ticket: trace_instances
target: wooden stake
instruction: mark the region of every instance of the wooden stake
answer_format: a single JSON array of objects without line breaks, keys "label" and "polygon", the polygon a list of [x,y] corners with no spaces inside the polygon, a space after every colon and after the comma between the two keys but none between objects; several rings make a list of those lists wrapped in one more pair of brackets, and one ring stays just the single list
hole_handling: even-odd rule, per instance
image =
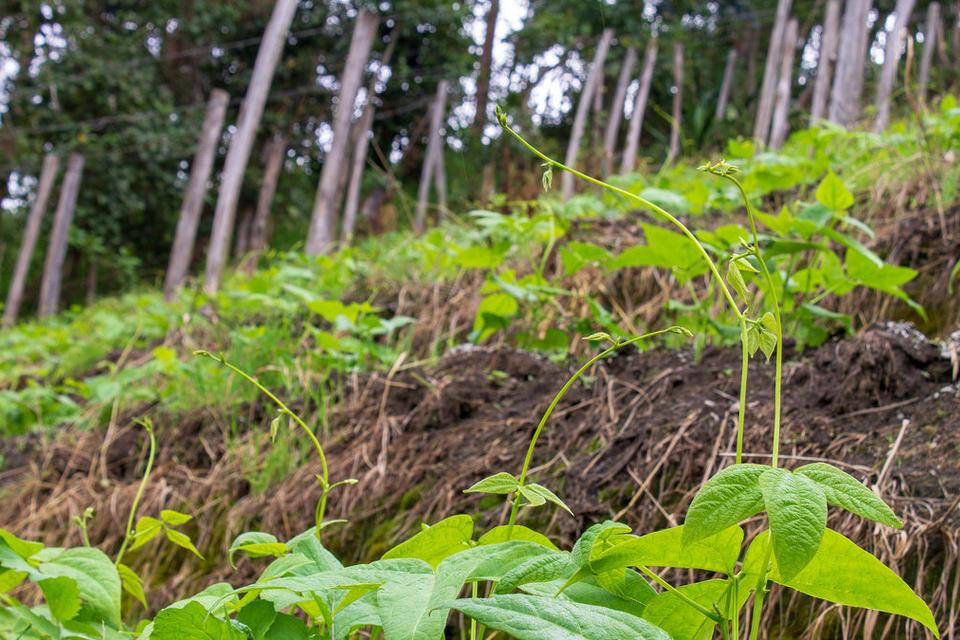
[{"label": "wooden stake", "polygon": [[181,208],[164,283],[164,293],[167,300],[172,300],[186,278],[193,255],[198,225],[201,217],[209,179],[212,171],[229,100],[228,92],[215,88],[211,93],[208,103]]},{"label": "wooden stake", "polygon": [[263,151],[264,163],[264,171],[259,193],[254,217],[249,232],[249,254],[244,264],[244,269],[249,273],[255,269],[260,256],[268,245],[271,207],[285,156],[287,141],[286,135],[278,132],[269,139]]},{"label": "wooden stake", "polygon": [[286,36],[298,4],[297,0],[276,0],[272,14],[263,36],[257,55],[249,86],[241,108],[237,124],[224,165],[208,251],[204,283],[204,290],[209,294],[217,293],[229,255],[230,243],[233,235],[236,212],[244,173],[249,159],[274,73],[284,47]]},{"label": "wooden stake", "polygon": [[639,146],[639,142],[646,106],[649,96],[657,56],[658,46],[657,35],[652,35],[646,46],[643,69],[641,74],[639,88],[636,96],[626,139],[621,167],[621,173],[625,174],[633,171]]},{"label": "wooden stake", "polygon": [[59,166],[59,159],[56,154],[50,153],[45,155],[42,165],[37,193],[29,212],[23,236],[5,304],[2,323],[4,327],[12,326],[20,310],[29,269],[40,232],[42,221],[56,177]]},{"label": "wooden stake", "polygon": [[683,43],[679,40],[674,43],[673,52],[674,82],[675,91],[673,97],[673,103],[671,125],[670,144],[666,163],[670,164],[679,157],[681,150],[681,129],[682,101],[684,53]]},{"label": "wooden stake", "polygon": [[487,11],[484,42],[480,60],[480,68],[477,82],[476,107],[472,127],[477,133],[481,132],[486,121],[486,113],[489,97],[489,91],[492,63],[492,56],[499,10],[499,0],[491,0]]},{"label": "wooden stake", "polygon": [[846,126],[853,124],[859,117],[864,71],[868,42],[868,17],[873,0],[847,0],[841,28],[841,36],[836,69],[834,74],[828,116],[829,121]]},{"label": "wooden stake", "polygon": [[324,159],[305,249],[307,255],[315,255],[326,252],[334,241],[340,202],[340,180],[347,170],[350,127],[355,102],[379,23],[379,17],[370,10],[363,9],[358,16],[351,41],[344,71],[340,81],[340,88],[333,126],[333,138],[330,149]]},{"label": "wooden stake", "polygon": [[719,122],[724,119],[737,61],[737,50],[734,48],[730,48],[725,65],[723,77],[714,115],[715,121]]},{"label": "wooden stake", "polygon": [[414,229],[416,233],[422,233],[425,227],[430,184],[434,179],[434,173],[438,167],[438,155],[442,153],[440,130],[442,126],[449,84],[447,80],[441,80],[438,84],[436,96],[431,109],[430,128],[425,156],[418,190]]},{"label": "wooden stake", "polygon": [[938,25],[940,21],[940,4],[936,2],[931,2],[928,7],[926,21],[924,29],[924,40],[918,76],[918,87],[917,91],[921,104],[925,106],[928,92],[931,63],[938,35]]},{"label": "wooden stake", "polygon": [[607,123],[604,133],[604,144],[601,170],[604,175],[611,172],[620,125],[622,121],[626,94],[637,59],[637,50],[633,47],[629,47],[625,54],[618,78],[609,112],[607,118]]},{"label": "wooden stake", "polygon": [[62,281],[62,270],[68,247],[69,231],[75,211],[84,164],[84,157],[78,153],[72,153],[69,158],[61,189],[44,265],[44,270],[41,284],[38,313],[41,318],[56,314],[59,303]]},{"label": "wooden stake", "polygon": [[791,0],[778,0],[773,28],[771,33],[764,73],[759,96],[753,135],[755,142],[761,147],[766,147],[770,130],[781,55],[783,48],[783,38],[791,7]]},{"label": "wooden stake", "polygon": [[886,127],[889,121],[891,96],[896,78],[904,38],[907,32],[907,25],[916,0],[897,0],[895,11],[895,20],[892,30],[887,35],[884,62],[881,72],[880,80],[877,87],[876,102],[877,112],[873,126],[874,132],[882,132]]},{"label": "wooden stake", "polygon": [[[586,120],[603,75],[603,67],[609,48],[613,33],[612,29],[606,29],[602,34],[591,66],[582,90],[573,123],[565,157],[565,165],[570,166],[575,166],[586,124]],[[561,196],[565,201],[573,195],[574,187],[574,176],[568,172],[562,172],[561,179]]]},{"label": "wooden stake", "polygon": [[822,34],[811,109],[811,121],[822,120],[827,114],[827,107],[833,71],[836,64],[839,41],[840,0],[828,0]]},{"label": "wooden stake", "polygon": [[780,68],[770,138],[770,147],[775,150],[781,149],[786,139],[789,129],[789,110],[793,76],[792,76],[794,56],[798,34],[798,23],[796,19],[791,19],[788,23],[784,34]]}]

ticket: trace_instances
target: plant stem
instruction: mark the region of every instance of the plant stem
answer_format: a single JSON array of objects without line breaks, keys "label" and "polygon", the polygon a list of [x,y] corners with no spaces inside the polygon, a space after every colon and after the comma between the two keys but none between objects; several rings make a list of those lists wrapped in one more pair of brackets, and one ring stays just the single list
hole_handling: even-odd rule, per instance
[{"label": "plant stem", "polygon": [[[685,330],[677,326],[673,326],[669,328],[633,337],[615,344],[593,357],[578,369],[566,382],[554,397],[538,423],[527,450],[519,478],[519,486],[524,487],[537,442],[546,424],[557,405],[577,380],[599,360],[624,347],[661,334],[684,332]],[[520,504],[521,493],[515,492],[508,525],[512,527],[516,522]]]},{"label": "plant stem", "polygon": [[[144,474],[139,485],[129,512],[126,528],[125,535],[115,561],[115,565],[119,566],[130,542],[134,536],[133,530],[136,513],[143,496],[155,460],[156,448],[156,440],[153,428],[152,423],[148,418],[137,422],[146,429],[149,437],[149,447],[148,458]],[[86,539],[86,532],[84,527],[84,536]]]},{"label": "plant stem", "polygon": [[740,384],[738,406],[738,417],[736,451],[736,456],[735,460],[736,464],[740,464],[742,460],[745,426],[746,400],[749,362],[749,354],[746,317],[740,317],[741,335],[741,369]]},{"label": "plant stem", "polygon": [[224,365],[245,379],[252,384],[278,406],[281,414],[287,415],[297,423],[309,438],[320,459],[321,465],[321,477],[322,493],[315,512],[316,537],[320,539],[320,533],[330,488],[328,463],[322,446],[317,437],[307,424],[282,401],[255,378],[228,361],[222,355],[218,356],[206,351],[200,350],[193,353],[196,355],[208,357]]},{"label": "plant stem", "polygon": [[759,263],[761,271],[767,283],[777,327],[776,333],[775,368],[774,419],[771,466],[778,467],[781,421],[782,373],[783,365],[783,337],[780,305],[776,287],[770,272],[760,250],[756,221],[756,213],[741,183],[733,175],[725,174],[721,176],[732,182],[737,188],[744,202],[750,224],[755,254]]},{"label": "plant stem", "polygon": [[[738,319],[743,315],[712,258],[694,234],[677,218],[659,206],[631,192],[590,176],[550,158],[535,147],[507,124],[505,117],[500,117],[500,124],[504,129],[526,148],[538,157],[552,166],[566,171],[581,179],[632,200],[662,217],[672,224],[695,245],[719,284],[723,294]],[[498,107],[498,116],[501,113]]]},{"label": "plant stem", "polygon": [[667,591],[674,595],[686,604],[690,606],[709,619],[718,624],[723,624],[723,618],[692,599],[681,591],[671,585],[657,574],[648,568],[642,565],[636,567],[644,574],[661,586]]}]

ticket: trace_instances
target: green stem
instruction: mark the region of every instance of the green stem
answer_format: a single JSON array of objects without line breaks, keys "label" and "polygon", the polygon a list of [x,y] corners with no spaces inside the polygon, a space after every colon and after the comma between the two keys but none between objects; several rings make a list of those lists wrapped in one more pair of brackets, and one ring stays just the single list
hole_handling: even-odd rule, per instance
[{"label": "green stem", "polygon": [[770,272],[760,250],[756,220],[756,213],[741,183],[731,174],[722,175],[736,186],[744,202],[750,224],[755,253],[763,276],[767,283],[776,322],[775,379],[774,402],[774,421],[771,466],[778,467],[781,423],[781,407],[783,356],[783,340],[781,310],[776,287]]},{"label": "green stem", "polygon": [[738,409],[738,417],[736,451],[736,456],[735,460],[736,464],[740,464],[742,460],[745,426],[746,398],[749,361],[748,334],[747,324],[745,316],[740,318],[741,331],[741,370]]},{"label": "green stem", "polygon": [[[470,631],[470,640],[477,640],[478,636],[478,624],[476,619],[471,618]],[[478,582],[474,581],[472,584],[472,597],[477,598],[479,594],[478,589]]]},{"label": "green stem", "polygon": [[153,428],[152,422],[148,419],[137,422],[146,429],[149,437],[149,451],[145,471],[137,490],[129,512],[124,539],[119,550],[114,565],[119,566],[130,542],[134,536],[133,528],[137,510],[141,501],[152,470],[155,459],[156,449],[156,439]]},{"label": "green stem", "polygon": [[327,460],[323,448],[316,435],[300,417],[295,413],[281,400],[256,379],[238,367],[227,361],[222,355],[218,356],[203,350],[198,350],[193,354],[211,358],[229,368],[252,384],[278,406],[281,414],[287,415],[297,423],[311,441],[321,463],[321,477],[322,493],[316,509],[315,516],[316,536],[320,539],[320,532],[327,503],[327,499],[330,488],[329,481],[329,470]]},{"label": "green stem", "polygon": [[740,309],[723,279],[716,264],[705,248],[691,231],[677,218],[659,206],[631,192],[590,176],[550,158],[531,144],[506,123],[506,119],[498,109],[498,115],[501,126],[521,144],[535,155],[552,166],[566,171],[583,180],[634,201],[664,218],[672,224],[693,243],[707,264],[720,286],[723,294],[738,319],[743,315]]},{"label": "green stem", "polygon": [[723,618],[716,613],[708,609],[699,603],[695,601],[681,591],[671,585],[657,574],[645,566],[640,565],[636,567],[645,575],[685,603],[690,606],[709,619],[718,624],[723,624]]},{"label": "green stem", "polygon": [[[666,333],[681,333],[686,331],[677,325],[665,329],[633,337],[622,342],[618,342],[590,359],[575,372],[566,382],[554,397],[538,423],[527,450],[519,479],[519,486],[524,487],[537,442],[551,415],[561,400],[577,380],[599,360],[624,347],[655,336]],[[508,525],[512,527],[516,522],[520,504],[521,493],[515,492]]]}]

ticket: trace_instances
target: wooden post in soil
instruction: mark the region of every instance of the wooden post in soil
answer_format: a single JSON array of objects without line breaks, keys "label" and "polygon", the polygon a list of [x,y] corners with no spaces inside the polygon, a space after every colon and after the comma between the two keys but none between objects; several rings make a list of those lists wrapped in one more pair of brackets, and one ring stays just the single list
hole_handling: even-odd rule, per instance
[{"label": "wooden post in soil", "polygon": [[425,154],[418,191],[415,217],[413,226],[416,233],[423,233],[425,226],[430,185],[434,178],[434,174],[438,167],[438,155],[442,154],[440,130],[442,126],[449,84],[447,80],[441,80],[438,84],[436,96],[431,107],[430,126],[428,137],[427,149]]},{"label": "wooden post in soil", "polygon": [[928,6],[926,20],[923,34],[924,39],[918,76],[918,84],[917,93],[921,104],[925,106],[929,84],[929,80],[933,54],[937,42],[940,19],[940,4],[932,1]]},{"label": "wooden post in soil", "polygon": [[164,294],[167,300],[172,300],[186,278],[193,255],[197,231],[207,191],[207,186],[212,170],[229,100],[228,92],[220,89],[213,89],[209,99],[179,216],[164,283]]},{"label": "wooden post in soil", "polygon": [[828,0],[821,37],[820,48],[813,93],[811,112],[811,121],[815,122],[822,119],[826,116],[832,76],[836,64],[839,41],[840,0]]},{"label": "wooden post in soil", "polygon": [[29,212],[4,308],[2,326],[9,327],[15,322],[22,304],[23,296],[30,265],[40,232],[42,221],[56,177],[59,166],[59,158],[54,152],[45,155],[42,165],[37,193]]},{"label": "wooden post in soil", "polygon": [[348,170],[346,157],[349,150],[350,127],[353,116],[354,106],[379,23],[379,17],[370,10],[363,9],[358,16],[351,41],[343,74],[340,80],[340,87],[333,125],[333,138],[330,149],[324,158],[305,248],[307,255],[316,255],[326,252],[332,244],[335,238],[340,201],[340,190],[341,178]]},{"label": "wooden post in soil", "polygon": [[915,0],[897,0],[895,8],[895,18],[893,28],[887,35],[884,59],[879,82],[877,86],[876,102],[877,112],[873,126],[874,132],[882,132],[889,122],[891,97],[897,74],[901,52],[910,16],[913,10]]},{"label": "wooden post in soil", "polygon": [[[602,34],[591,66],[583,86],[573,123],[564,162],[568,166],[575,166],[586,124],[586,120],[603,75],[603,67],[609,48],[613,33],[612,29],[605,29]],[[573,195],[574,187],[574,176],[568,172],[562,172],[561,179],[561,196],[565,201]]]},{"label": "wooden post in soil", "polygon": [[681,128],[683,81],[684,51],[683,43],[679,40],[674,43],[673,50],[674,90],[671,123],[670,143],[666,163],[669,164],[673,162],[679,157],[681,150]]},{"label": "wooden post in soil", "polygon": [[603,153],[601,170],[604,175],[609,174],[612,170],[617,140],[623,116],[626,94],[637,59],[637,50],[633,47],[629,47],[626,52],[621,67],[611,104],[604,133]]},{"label": "wooden post in soil", "polygon": [[230,254],[229,247],[233,235],[236,212],[244,173],[250,156],[275,70],[281,56],[288,31],[298,4],[297,0],[277,0],[265,31],[257,55],[248,89],[241,108],[237,124],[224,165],[215,211],[213,227],[208,251],[204,282],[204,289],[209,295],[217,292]]},{"label": "wooden post in soil", "polygon": [[481,132],[486,121],[486,113],[489,97],[489,90],[492,66],[492,59],[499,8],[499,0],[490,0],[489,6],[487,10],[484,40],[480,61],[480,68],[477,83],[477,89],[475,107],[475,112],[471,126],[477,133]]},{"label": "wooden post in soil", "polygon": [[[341,244],[349,244],[354,234],[360,201],[360,192],[369,146],[375,111],[374,97],[376,96],[378,79],[374,73],[367,86],[367,99],[361,117],[355,125],[357,129],[357,135],[353,138],[354,146],[351,155],[351,165],[344,206],[341,230]],[[392,59],[398,40],[396,31],[391,35],[391,39],[380,60],[380,68],[386,68]]]},{"label": "wooden post in soil", "polygon": [[758,100],[753,135],[755,142],[761,147],[765,147],[767,143],[771,126],[772,114],[774,105],[778,74],[780,66],[780,57],[783,50],[783,38],[791,7],[791,0],[778,0],[773,27],[771,34],[760,92]]},{"label": "wooden post in soil", "polygon": [[791,19],[785,29],[783,41],[783,50],[780,57],[781,61],[769,143],[772,149],[777,150],[782,148],[789,131],[789,111],[793,76],[792,71],[798,33],[798,23],[796,19]]},{"label": "wooden post in soil", "polygon": [[847,0],[841,28],[842,37],[840,43],[836,68],[834,74],[828,114],[828,119],[832,122],[846,126],[853,124],[859,117],[864,71],[868,42],[868,18],[873,0]]},{"label": "wooden post in soil", "polygon": [[244,270],[249,274],[255,269],[261,255],[267,246],[269,237],[270,215],[272,204],[283,163],[287,144],[287,137],[283,134],[278,132],[273,135],[265,145],[263,150],[264,170],[254,216],[248,234],[248,254],[243,266]]},{"label": "wooden post in soil", "polygon": [[724,118],[729,98],[738,55],[736,48],[731,47],[726,60],[721,86],[718,96],[714,116],[714,121],[721,122]]},{"label": "wooden post in soil", "polygon": [[643,68],[641,74],[638,91],[636,95],[624,149],[621,167],[621,173],[625,174],[634,170],[639,144],[639,140],[650,90],[657,57],[658,45],[657,35],[651,35],[646,47]]},{"label": "wooden post in soil", "polygon": [[68,247],[69,231],[75,211],[84,164],[84,156],[78,153],[72,153],[69,158],[61,189],[44,264],[44,270],[41,284],[38,313],[41,318],[56,314],[59,303],[62,281],[62,270]]}]

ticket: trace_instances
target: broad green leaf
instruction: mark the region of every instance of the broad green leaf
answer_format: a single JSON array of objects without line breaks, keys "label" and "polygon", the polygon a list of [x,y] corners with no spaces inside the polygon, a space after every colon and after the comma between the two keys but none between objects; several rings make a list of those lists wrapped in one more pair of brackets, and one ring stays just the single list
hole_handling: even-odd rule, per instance
[{"label": "broad green leaf", "polygon": [[251,640],[264,640],[268,631],[276,619],[278,614],[274,607],[270,602],[262,600],[257,600],[242,608],[237,617],[237,621],[246,626],[252,635]]},{"label": "broad green leaf", "polygon": [[330,551],[325,548],[317,538],[315,528],[311,528],[299,534],[287,542],[288,550],[292,553],[297,553],[309,558],[312,563],[311,572],[325,571],[343,568],[342,564]]},{"label": "broad green leaf", "polygon": [[765,329],[761,329],[758,335],[758,342],[759,348],[764,354],[767,360],[769,359],[776,349],[777,340],[776,335]]},{"label": "broad green leaf", "polygon": [[49,561],[41,564],[37,571],[44,577],[65,577],[75,581],[84,608],[113,626],[119,626],[121,605],[121,579],[115,566],[103,552],[93,548],[82,547],[64,550]]},{"label": "broad green leaf", "polygon": [[684,521],[683,540],[684,544],[689,544],[718,533],[754,515],[763,509],[763,499],[758,482],[759,478],[770,467],[754,464],[738,464],[723,469],[709,480],[694,498]]},{"label": "broad green leaf", "polygon": [[838,176],[831,171],[827,175],[821,182],[816,189],[815,196],[818,202],[830,209],[836,211],[842,211],[848,209],[854,204],[854,200],[853,196]]},{"label": "broad green leaf", "polygon": [[540,493],[530,488],[530,484],[519,488],[520,493],[526,501],[522,506],[536,507],[546,505],[546,498]]},{"label": "broad green leaf", "polygon": [[782,575],[787,578],[794,576],[812,559],[820,545],[826,525],[827,511],[826,497],[817,484],[805,477],[780,468],[772,468],[761,474],[759,481],[769,521],[773,551]]},{"label": "broad green leaf", "polygon": [[557,546],[544,535],[536,531],[522,525],[500,525],[483,534],[477,541],[479,545],[486,545],[495,544],[511,540],[522,540],[536,543],[549,549],[554,551],[558,551]]},{"label": "broad green leaf", "polygon": [[170,526],[179,526],[193,519],[191,515],[172,510],[161,510],[160,514],[161,516],[161,520],[166,524]]},{"label": "broad green leaf", "polygon": [[690,213],[691,207],[689,201],[682,195],[670,190],[653,187],[649,187],[642,190],[639,195],[643,198],[657,205],[675,215]]},{"label": "broad green leaf", "polygon": [[228,560],[231,566],[235,568],[234,558],[236,553],[240,551],[244,552],[252,557],[281,556],[287,551],[287,544],[279,542],[273,534],[260,532],[244,532],[235,538],[228,551]]},{"label": "broad green leaf", "polygon": [[552,581],[559,579],[570,573],[575,568],[571,563],[569,554],[563,553],[559,555],[549,555],[537,557],[529,560],[507,572],[498,582],[495,589],[495,593],[509,593],[525,584]]},{"label": "broad green leaf", "polygon": [[[525,490],[539,495],[547,501],[559,506],[572,516],[573,512],[569,508],[557,495],[547,488],[539,484],[533,483],[525,486]],[[524,493],[525,497],[528,493]]]},{"label": "broad green leaf", "polygon": [[146,544],[163,531],[164,527],[162,521],[148,516],[144,516],[138,519],[135,528],[135,533],[133,541],[129,548],[130,551],[140,548]]},{"label": "broad green leaf", "polygon": [[127,593],[139,602],[146,608],[147,604],[142,581],[138,574],[125,564],[121,563],[116,566],[120,577],[123,591]]},{"label": "broad green leaf", "polygon": [[77,584],[73,579],[65,576],[42,579],[38,583],[51,614],[58,620],[65,622],[70,620],[77,616],[81,608],[81,600]]},{"label": "broad green leaf", "polygon": [[461,514],[449,517],[431,526],[426,527],[420,532],[386,552],[382,557],[383,559],[404,558],[416,558],[426,562],[435,568],[447,557],[459,551],[469,548],[473,533],[473,521],[471,516]]},{"label": "broad green leaf", "polygon": [[185,606],[177,608],[168,608],[161,611],[156,616],[150,640],[246,640],[245,634],[228,622],[220,618],[210,614],[204,606],[198,602],[189,602]]},{"label": "broad green leaf", "polygon": [[[656,591],[633,571],[622,571],[621,581],[605,585],[600,583],[599,576],[590,576],[569,586],[561,579],[548,582],[528,583],[521,587],[523,592],[532,595],[561,599],[584,604],[600,606],[642,617],[646,604],[657,595]],[[629,580],[625,579],[629,575]]]},{"label": "broad green leaf", "polygon": [[[911,618],[928,628],[939,638],[939,632],[932,613],[927,605],[900,577],[871,554],[838,532],[826,528],[818,551],[802,571],[785,579],[774,560],[769,578],[773,581],[811,596],[843,605],[871,609]],[[766,555],[769,542],[769,532],[762,532],[752,543],[745,559],[744,566],[758,563],[756,559]]]},{"label": "broad green leaf", "polygon": [[[663,592],[646,605],[643,618],[660,627],[673,638],[682,638],[686,640],[712,640],[716,623],[673,593]],[[712,610],[714,605],[724,600],[729,581],[716,579],[704,581],[678,587],[679,591],[696,602]]]},{"label": "broad green leaf", "polygon": [[609,520],[604,522],[595,524],[588,528],[581,536],[575,544],[571,552],[571,560],[576,568],[588,568],[592,558],[621,542],[625,540],[631,530],[628,525]]},{"label": "broad green leaf", "polygon": [[0,571],[0,594],[6,593],[21,583],[27,576],[28,572],[9,569]]},{"label": "broad green leaf", "polygon": [[8,545],[17,555],[26,560],[43,549],[45,547],[42,543],[24,540],[18,537],[5,529],[0,528],[0,539]]},{"label": "broad green leaf", "polygon": [[645,566],[701,569],[723,573],[732,574],[741,551],[744,534],[740,526],[734,525],[714,535],[684,544],[684,526],[682,525],[630,539],[593,558],[590,563],[591,568],[596,574],[627,566]]},{"label": "broad green leaf", "polygon": [[463,492],[466,493],[508,494],[517,490],[520,484],[513,475],[505,472],[500,472],[479,481]]},{"label": "broad green leaf", "polygon": [[902,523],[885,502],[869,489],[850,475],[831,465],[824,463],[812,463],[796,469],[795,473],[805,476],[816,483],[824,493],[829,504],[842,508],[861,517],[887,525],[894,528],[902,528]]},{"label": "broad green leaf", "polygon": [[633,615],[604,607],[588,605],[557,598],[520,594],[508,594],[479,599],[462,599],[454,602],[453,607],[490,628],[498,630],[518,640],[618,640],[628,638],[642,640],[670,640],[665,632],[646,621]]},{"label": "broad green leaf", "polygon": [[544,557],[556,557],[569,558],[568,554],[551,550],[536,542],[517,540],[512,540],[491,545],[480,545],[454,555],[445,560],[438,568],[438,572],[447,571],[454,567],[469,564],[471,569],[466,580],[500,581],[515,568],[522,566],[531,560]]},{"label": "broad green leaf", "polygon": [[189,551],[201,559],[203,559],[203,557],[193,544],[188,536],[178,531],[165,527],[164,532],[169,541]]}]

